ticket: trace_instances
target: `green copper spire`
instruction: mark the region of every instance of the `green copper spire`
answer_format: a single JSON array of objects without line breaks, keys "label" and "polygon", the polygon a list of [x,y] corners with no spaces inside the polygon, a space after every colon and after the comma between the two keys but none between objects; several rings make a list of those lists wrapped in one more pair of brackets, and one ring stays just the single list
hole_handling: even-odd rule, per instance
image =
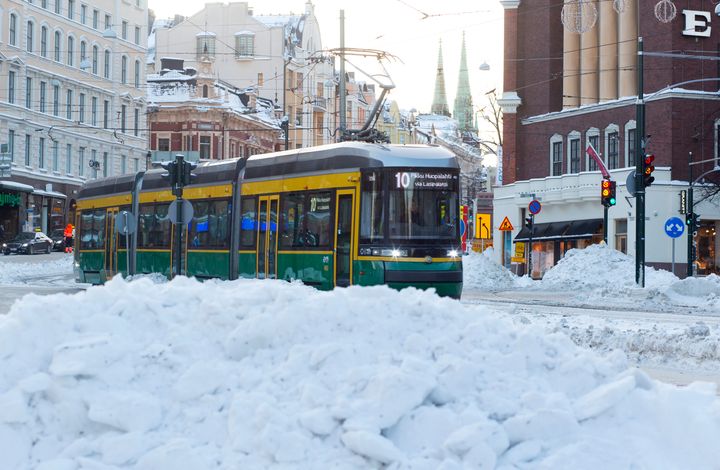
[{"label": "green copper spire", "polygon": [[436,76],[435,91],[433,101],[431,108],[431,113],[439,115],[450,116],[449,108],[447,103],[442,54],[442,44],[441,40],[439,46],[437,71]]},{"label": "green copper spire", "polygon": [[473,107],[468,75],[465,42],[465,34],[463,33],[460,68],[457,91],[454,103],[454,109],[453,116],[458,123],[458,128],[461,132],[466,131],[474,130],[473,121]]}]

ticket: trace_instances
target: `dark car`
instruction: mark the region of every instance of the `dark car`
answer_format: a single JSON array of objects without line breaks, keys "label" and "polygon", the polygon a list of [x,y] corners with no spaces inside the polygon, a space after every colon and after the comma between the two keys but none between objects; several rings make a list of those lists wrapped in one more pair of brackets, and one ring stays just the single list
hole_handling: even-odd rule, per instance
[{"label": "dark car", "polygon": [[49,238],[53,241],[53,251],[59,251],[61,252],[65,250],[65,242],[64,229],[54,229],[50,234]]},{"label": "dark car", "polygon": [[2,250],[4,255],[8,255],[12,253],[23,254],[51,253],[53,246],[53,241],[42,232],[20,232],[16,237],[9,241],[2,244]]}]

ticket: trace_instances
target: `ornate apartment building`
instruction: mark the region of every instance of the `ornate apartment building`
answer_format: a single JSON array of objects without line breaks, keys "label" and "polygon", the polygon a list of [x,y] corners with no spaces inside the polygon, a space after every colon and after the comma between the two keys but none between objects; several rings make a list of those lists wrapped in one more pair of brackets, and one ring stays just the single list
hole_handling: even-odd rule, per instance
[{"label": "ornate apartment building", "polygon": [[11,203],[0,204],[0,221],[8,238],[19,231],[43,230],[48,232],[73,220],[74,198],[81,184],[89,178],[122,174],[146,168],[147,151],[145,73],[147,30],[147,0],[3,0],[0,5],[0,143],[6,144],[11,162],[11,175],[0,179],[0,195],[11,195],[0,199]]},{"label": "ornate apartment building", "polygon": [[[278,124],[284,115],[289,117],[288,148],[300,148],[332,142],[336,119],[334,115],[334,100],[337,84],[334,73],[334,59],[321,55],[322,47],[319,25],[315,16],[313,3],[307,1],[302,15],[255,15],[248,2],[209,3],[197,13],[180,21],[156,21],[148,59],[148,73],[162,74],[162,59],[181,59],[185,68],[200,70],[202,58],[212,61],[215,78],[242,93],[254,95],[257,99],[274,104]],[[215,135],[211,145],[220,145],[219,135]],[[211,148],[211,155],[220,154]]]}]

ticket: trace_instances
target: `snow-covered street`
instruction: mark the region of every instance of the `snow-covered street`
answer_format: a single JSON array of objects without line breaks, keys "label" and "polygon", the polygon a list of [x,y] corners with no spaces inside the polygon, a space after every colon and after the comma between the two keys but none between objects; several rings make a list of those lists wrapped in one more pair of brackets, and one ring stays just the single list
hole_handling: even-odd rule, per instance
[{"label": "snow-covered street", "polygon": [[[666,380],[688,382],[666,374],[700,371],[710,377],[720,369],[717,347],[720,286],[717,276],[680,281],[669,273],[648,270],[648,288],[635,288],[627,272],[631,259],[606,247],[572,252],[541,281],[517,278],[481,254],[464,257],[466,288],[462,303],[413,289],[397,292],[384,287],[340,289],[324,293],[294,282],[249,280],[200,282],[182,277],[167,283],[154,278],[121,279],[72,294],[26,295],[0,317],[0,450],[4,468],[51,470],[109,469],[364,468],[417,469],[493,468],[604,469],[714,469],[720,459],[720,402],[715,384],[697,382],[681,388],[654,380],[635,365],[641,364]],[[0,259],[0,285],[17,289],[33,277],[71,276],[70,256],[31,265]]]}]

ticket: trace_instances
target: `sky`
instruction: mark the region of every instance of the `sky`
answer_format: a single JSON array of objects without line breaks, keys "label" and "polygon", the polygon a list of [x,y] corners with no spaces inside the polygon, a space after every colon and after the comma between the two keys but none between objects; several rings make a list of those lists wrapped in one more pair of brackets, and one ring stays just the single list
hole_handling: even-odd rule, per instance
[{"label": "sky", "polygon": [[[720,401],[716,384],[696,382],[684,387],[658,382],[633,365],[633,357],[623,353],[623,346],[637,357],[662,361],[682,356],[717,366],[719,276],[680,281],[668,272],[651,270],[646,289],[633,286],[633,259],[601,244],[582,250],[570,250],[541,282],[514,276],[486,255],[473,253],[463,258],[467,291],[495,291],[520,286],[540,292],[559,292],[630,302],[625,322],[592,315],[533,315],[534,305],[482,304],[437,297],[433,292],[408,289],[397,292],[384,286],[347,288],[325,293],[299,283],[271,280],[204,281],[179,277],[171,282],[156,276],[121,279],[74,294],[26,295],[0,316],[0,451],[4,470],[160,469],[197,470],[260,468],[281,470],[319,468],[417,470],[445,470],[505,468],[711,470],[720,462]],[[32,272],[45,283],[52,274],[72,273],[72,255],[40,265],[13,262],[20,257],[0,257],[0,286],[24,283]],[[667,324],[659,315],[632,312],[633,298],[669,307],[696,303],[712,322]]]},{"label": "sky", "polygon": [[[500,93],[502,86],[502,43],[503,9],[497,0],[449,0],[442,2],[427,0],[314,0],[315,10],[321,29],[323,48],[339,48],[339,11],[344,9],[345,21],[345,47],[381,49],[400,59],[387,64],[389,74],[397,87],[390,93],[390,99],[397,101],[401,109],[416,109],[420,112],[429,112],[434,92],[439,42],[442,42],[447,97],[451,113],[457,88],[462,35],[465,31],[468,70],[474,104],[483,107],[487,101],[485,93],[493,89]],[[256,14],[272,14],[303,13],[305,6],[305,0],[280,0],[254,1],[248,3]],[[172,17],[175,13],[189,16],[200,10],[201,2],[179,2],[171,0],[149,0],[149,6],[159,18]],[[489,71],[480,71],[479,67],[484,62],[491,66]],[[364,63],[360,68],[367,69]]]}]

